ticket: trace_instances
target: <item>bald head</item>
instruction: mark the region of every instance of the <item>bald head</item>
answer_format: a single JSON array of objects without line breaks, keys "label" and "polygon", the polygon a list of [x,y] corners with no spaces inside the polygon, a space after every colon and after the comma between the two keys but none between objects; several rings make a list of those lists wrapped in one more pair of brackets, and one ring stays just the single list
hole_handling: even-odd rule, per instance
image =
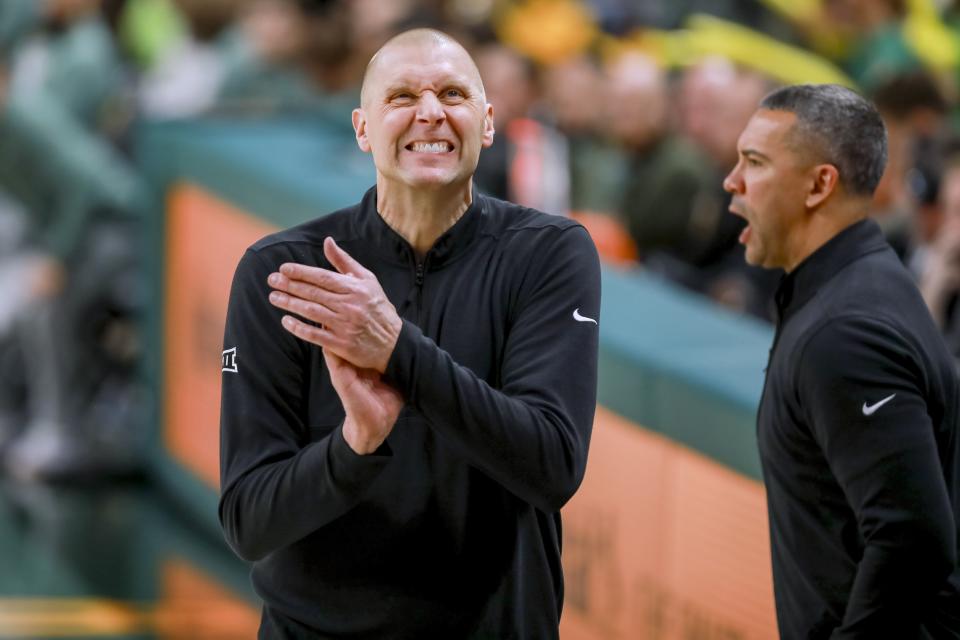
[{"label": "bald head", "polygon": [[470,55],[462,45],[450,36],[438,30],[426,28],[417,28],[400,33],[389,40],[372,56],[365,70],[361,87],[361,106],[366,107],[370,92],[370,84],[384,72],[389,73],[392,55],[399,50],[417,48],[430,51],[438,58],[455,59],[465,64],[464,70],[474,79],[482,93],[483,87],[477,66]]},{"label": "bald head", "polygon": [[622,56],[607,69],[607,127],[616,138],[632,146],[644,147],[660,139],[666,132],[669,101],[666,73],[654,59],[639,53],[630,53]]},{"label": "bald head", "polygon": [[470,183],[482,148],[492,145],[494,134],[492,105],[488,104],[476,64],[461,45],[444,33],[428,29],[419,29],[402,33],[385,44],[370,61],[364,78],[360,107],[353,110],[352,119],[358,144],[363,151],[371,152],[378,172],[378,188],[415,189],[430,188],[463,189],[469,198]]}]

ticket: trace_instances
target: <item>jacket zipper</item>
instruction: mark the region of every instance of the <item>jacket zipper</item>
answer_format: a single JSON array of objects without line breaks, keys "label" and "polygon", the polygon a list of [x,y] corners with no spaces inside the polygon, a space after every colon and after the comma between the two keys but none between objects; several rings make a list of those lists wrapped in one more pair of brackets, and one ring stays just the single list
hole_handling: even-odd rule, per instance
[{"label": "jacket zipper", "polygon": [[423,287],[426,259],[425,257],[423,261],[416,261],[415,272],[415,282],[417,299],[416,314],[418,326],[423,326],[423,321],[422,313],[423,307],[422,303],[423,293]]}]

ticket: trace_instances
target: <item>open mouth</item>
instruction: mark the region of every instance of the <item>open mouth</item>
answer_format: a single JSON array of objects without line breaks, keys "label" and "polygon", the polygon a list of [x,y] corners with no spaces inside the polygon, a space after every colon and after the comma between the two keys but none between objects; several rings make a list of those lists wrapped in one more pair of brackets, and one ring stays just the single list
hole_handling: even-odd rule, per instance
[{"label": "open mouth", "polygon": [[745,214],[735,207],[734,203],[732,201],[728,208],[729,212],[743,220],[745,224],[739,235],[738,240],[741,244],[746,244],[749,240],[753,232],[751,225]]},{"label": "open mouth", "polygon": [[453,146],[450,142],[444,141],[433,141],[429,142],[423,141],[415,141],[407,144],[404,148],[408,151],[419,153],[438,154],[447,153],[453,151]]}]

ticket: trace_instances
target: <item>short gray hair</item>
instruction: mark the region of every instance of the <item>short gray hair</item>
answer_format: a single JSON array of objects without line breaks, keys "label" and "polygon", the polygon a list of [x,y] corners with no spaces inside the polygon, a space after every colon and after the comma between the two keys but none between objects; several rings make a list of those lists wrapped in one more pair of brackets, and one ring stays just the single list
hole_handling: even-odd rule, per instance
[{"label": "short gray hair", "polygon": [[872,103],[848,88],[833,84],[807,84],[783,87],[767,95],[759,106],[764,109],[794,113],[798,117],[791,137],[796,145],[837,167],[840,181],[851,194],[869,196],[873,194],[882,176],[887,160],[887,133],[882,118]]}]

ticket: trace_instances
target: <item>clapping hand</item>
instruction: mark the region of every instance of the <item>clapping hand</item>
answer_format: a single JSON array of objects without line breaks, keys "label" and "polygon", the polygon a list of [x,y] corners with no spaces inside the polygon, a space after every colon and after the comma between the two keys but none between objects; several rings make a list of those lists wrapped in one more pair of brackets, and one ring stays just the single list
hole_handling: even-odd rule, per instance
[{"label": "clapping hand", "polygon": [[400,333],[402,321],[375,276],[340,248],[330,237],[324,241],[324,254],[336,271],[294,263],[285,263],[267,279],[271,287],[270,302],[293,315],[286,315],[281,319],[285,329],[299,338],[322,347],[326,364],[334,387],[345,409],[344,438],[355,451],[362,454],[373,452],[389,434],[403,405],[403,397],[381,380]]}]

